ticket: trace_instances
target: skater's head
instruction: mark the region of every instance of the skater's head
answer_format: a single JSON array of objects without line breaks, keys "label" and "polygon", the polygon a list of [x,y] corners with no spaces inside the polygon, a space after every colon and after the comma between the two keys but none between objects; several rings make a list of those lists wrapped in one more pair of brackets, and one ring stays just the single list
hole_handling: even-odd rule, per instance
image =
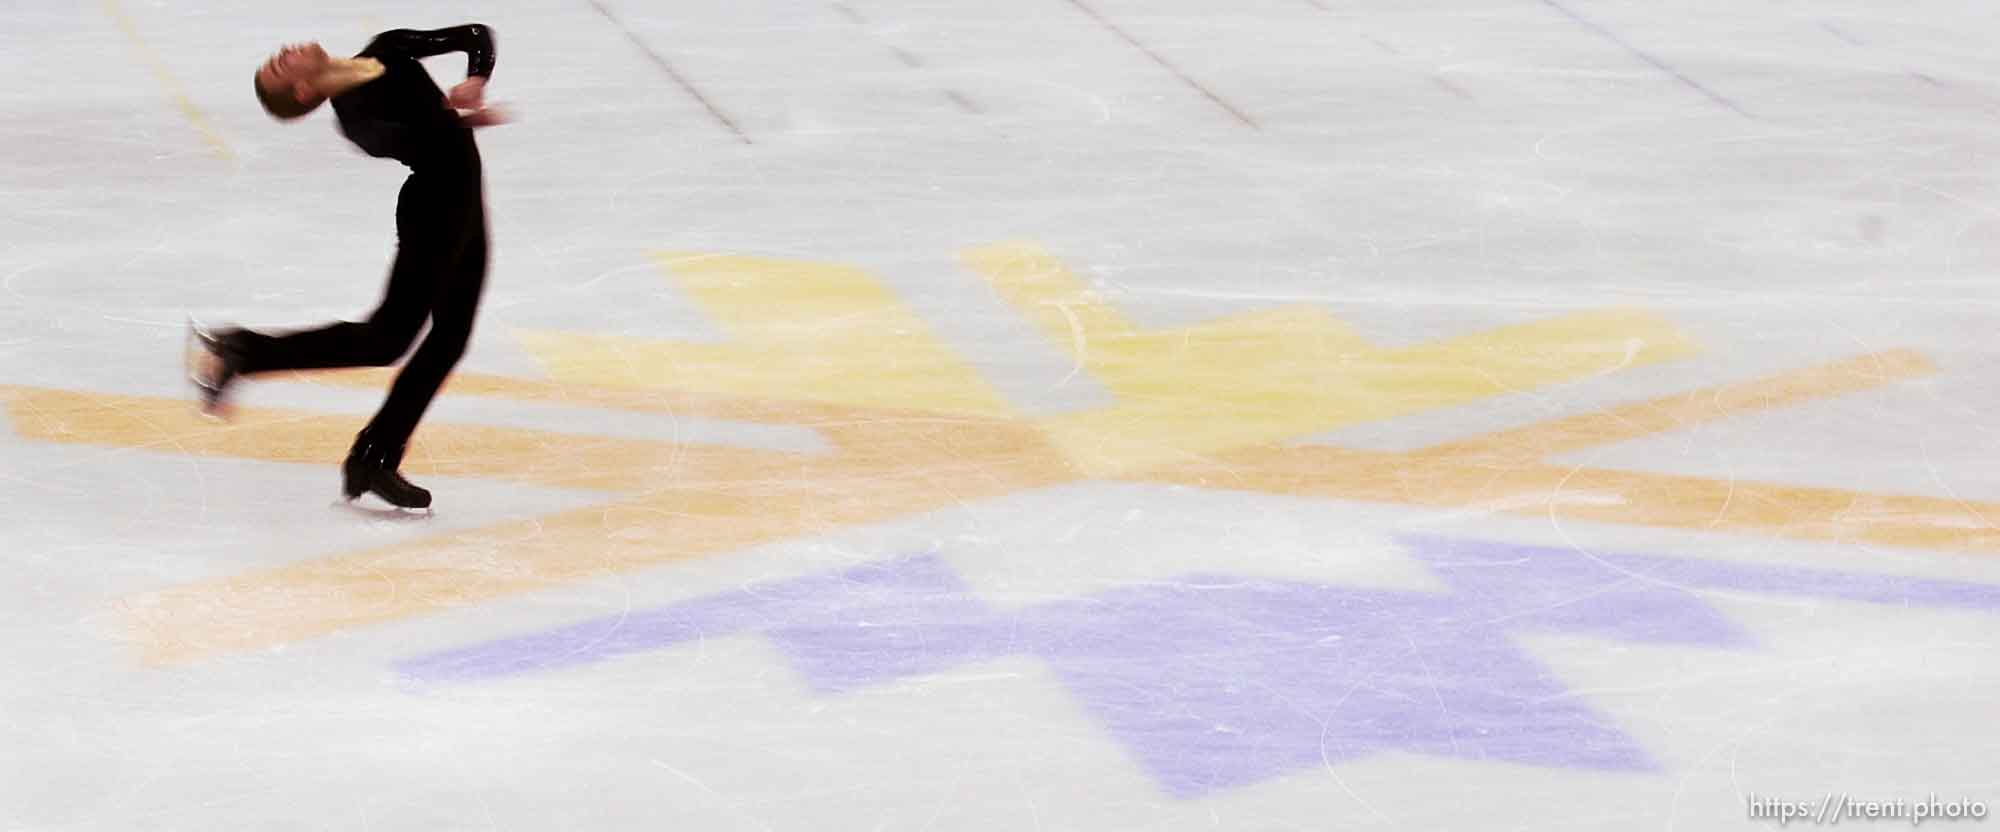
[{"label": "skater's head", "polygon": [[254,84],[257,96],[266,111],[276,118],[283,120],[296,119],[309,113],[325,101],[326,96],[319,87],[319,81],[332,64],[327,52],[317,43],[286,45],[257,69]]}]

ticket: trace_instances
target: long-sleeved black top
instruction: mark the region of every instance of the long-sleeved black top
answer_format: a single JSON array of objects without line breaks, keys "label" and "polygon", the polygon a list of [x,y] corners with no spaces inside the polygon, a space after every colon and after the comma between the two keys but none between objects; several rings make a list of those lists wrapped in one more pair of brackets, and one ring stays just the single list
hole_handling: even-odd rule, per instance
[{"label": "long-sleeved black top", "polygon": [[371,156],[397,159],[414,170],[446,168],[477,171],[480,160],[469,129],[463,126],[419,61],[427,57],[458,51],[468,55],[468,76],[491,77],[496,58],[490,29],[478,23],[428,31],[398,29],[378,34],[356,57],[374,58],[384,65],[384,74],[331,99],[341,133]]}]

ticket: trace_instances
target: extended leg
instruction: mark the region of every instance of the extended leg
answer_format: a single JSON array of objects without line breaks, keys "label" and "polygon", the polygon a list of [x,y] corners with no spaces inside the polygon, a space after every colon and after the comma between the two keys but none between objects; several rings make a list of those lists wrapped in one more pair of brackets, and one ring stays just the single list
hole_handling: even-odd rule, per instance
[{"label": "extended leg", "polygon": [[418,333],[444,279],[448,277],[464,245],[463,223],[453,220],[464,213],[464,207],[440,203],[438,186],[415,174],[405,181],[397,205],[398,248],[381,302],[365,321],[340,323],[276,336],[239,328],[213,334],[201,333],[200,345],[206,354],[193,374],[206,408],[213,412],[238,376],[290,370],[390,365],[406,351]]},{"label": "extended leg", "polygon": [[288,370],[390,365],[403,355],[415,338],[441,286],[458,256],[463,241],[453,223],[440,228],[437,219],[439,208],[434,186],[415,174],[407,179],[399,195],[397,210],[398,249],[381,302],[364,322],[339,322],[322,327],[275,336],[239,329],[227,335],[242,354],[240,373],[251,374]]}]

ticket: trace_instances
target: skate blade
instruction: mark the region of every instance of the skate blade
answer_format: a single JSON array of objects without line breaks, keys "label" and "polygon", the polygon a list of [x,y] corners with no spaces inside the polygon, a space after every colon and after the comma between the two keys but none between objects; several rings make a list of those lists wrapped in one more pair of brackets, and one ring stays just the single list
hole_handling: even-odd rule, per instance
[{"label": "skate blade", "polygon": [[360,502],[363,498],[347,498],[343,496],[332,503],[331,507],[377,520],[407,522],[427,520],[435,516],[431,508],[404,508],[392,505],[385,502],[364,504]]},{"label": "skate blade", "polygon": [[233,422],[236,414],[234,406],[227,403],[218,403],[213,405],[203,404],[198,409],[199,414],[207,421],[222,424]]},{"label": "skate blade", "polygon": [[226,400],[218,386],[211,377],[205,375],[199,365],[202,360],[216,357],[217,338],[209,329],[190,315],[187,320],[187,334],[184,340],[183,358],[184,372],[188,380],[197,390],[201,399],[199,410],[201,415],[212,421],[223,422],[231,421],[235,414],[232,404]]}]

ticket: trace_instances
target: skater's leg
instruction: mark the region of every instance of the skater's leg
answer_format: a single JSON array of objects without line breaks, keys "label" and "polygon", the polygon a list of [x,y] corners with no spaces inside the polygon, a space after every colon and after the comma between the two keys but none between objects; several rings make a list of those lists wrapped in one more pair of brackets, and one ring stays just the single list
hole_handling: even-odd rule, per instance
[{"label": "skater's leg", "polygon": [[358,436],[344,466],[345,492],[350,498],[372,491],[395,505],[411,508],[429,507],[432,498],[429,492],[406,481],[398,471],[406,444],[428,406],[463,353],[469,338],[483,288],[486,265],[485,223],[479,217],[461,257],[433,305],[430,332],[397,377],[380,411]]},{"label": "skater's leg", "polygon": [[483,289],[487,261],[486,242],[483,229],[469,241],[451,278],[445,282],[431,311],[431,328],[396,378],[383,405],[366,430],[370,436],[386,445],[399,447],[407,442],[432,400],[462,356],[470,337]]},{"label": "skater's leg", "polygon": [[415,174],[405,181],[397,205],[398,248],[382,300],[364,322],[342,322],[278,336],[237,329],[225,335],[240,354],[238,372],[243,375],[288,370],[390,365],[404,354],[416,337],[464,242],[451,208],[440,204],[437,184]]}]

